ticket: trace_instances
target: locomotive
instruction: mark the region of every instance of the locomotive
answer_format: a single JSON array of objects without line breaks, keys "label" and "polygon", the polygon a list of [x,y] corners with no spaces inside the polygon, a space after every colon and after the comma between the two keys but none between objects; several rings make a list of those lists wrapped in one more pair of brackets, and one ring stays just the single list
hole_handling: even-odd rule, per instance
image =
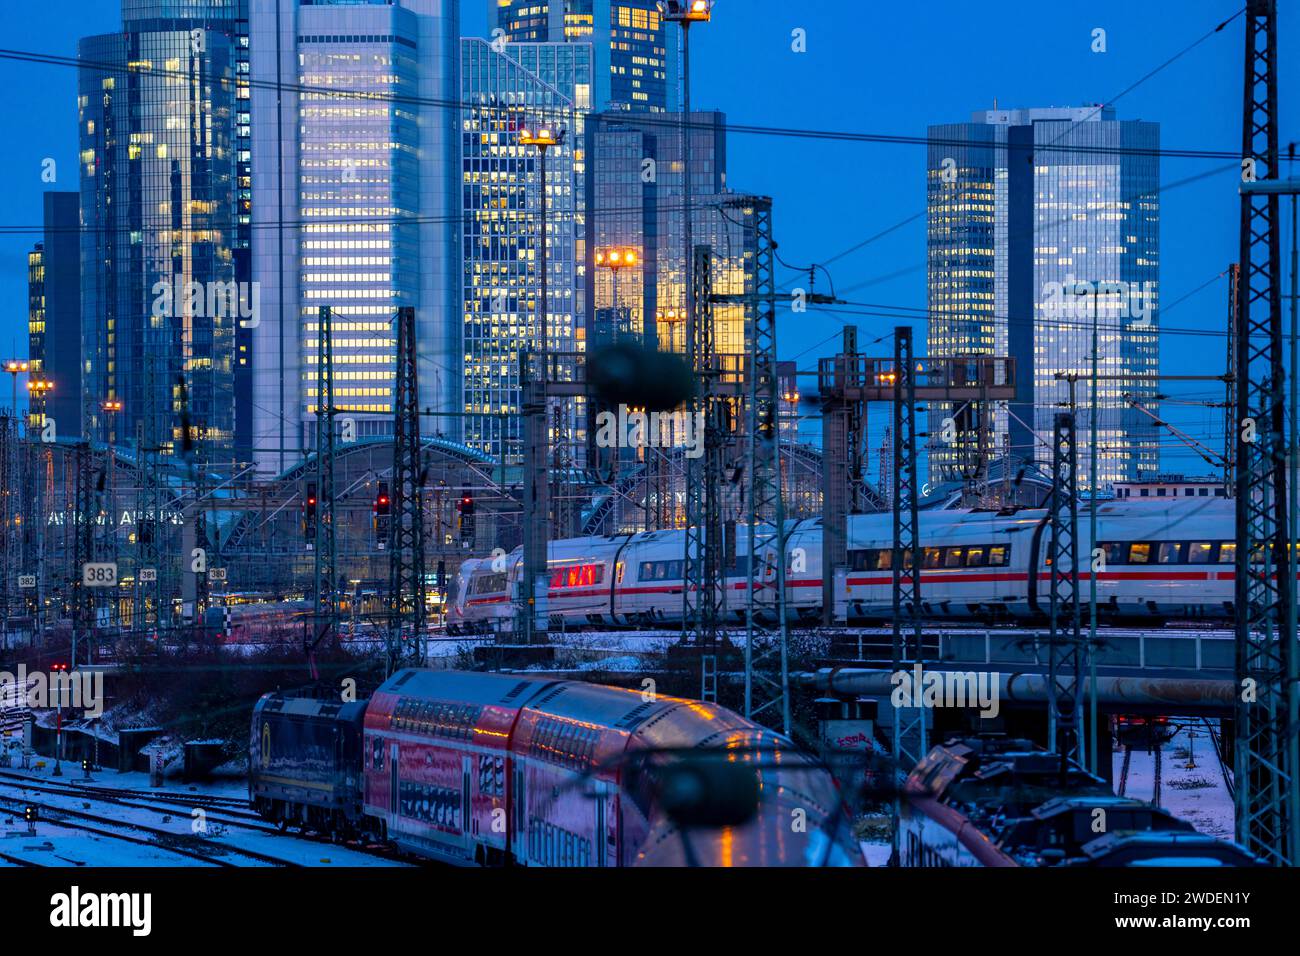
[{"label": "locomotive", "polygon": [[[1229,620],[1233,617],[1236,545],[1232,502],[1217,498],[1127,499],[1097,503],[1097,543],[1092,542],[1086,517],[1079,520],[1079,579],[1086,586],[1096,566],[1099,617],[1106,623],[1156,624],[1172,620]],[[1045,620],[1050,590],[1049,517],[1044,509],[942,509],[921,512],[919,523],[920,565],[909,552],[903,555],[904,574],[919,573],[923,614],[936,621],[1034,624]],[[555,628],[680,625],[683,612],[685,531],[669,530],[556,541],[550,544],[548,610]],[[848,516],[848,567],[832,571],[833,618],[842,625],[886,624],[893,612],[892,514]],[[519,593],[523,551],[463,563],[447,625],[453,634],[487,633],[509,625]],[[777,561],[775,537],[770,527],[758,529],[756,554],[750,555],[748,528],[741,525],[727,538],[722,603],[724,620],[744,621],[748,599],[750,561],[755,562],[755,603],[760,618],[769,623],[774,617]],[[823,620],[822,519],[788,521],[785,530],[786,614],[791,623]]]},{"label": "locomotive", "polygon": [[486,673],[405,669],[394,674],[365,702],[347,703],[281,693],[264,694],[254,709],[250,733],[249,794],[253,808],[266,819],[343,838],[359,835],[386,842],[410,854],[456,864],[587,867],[701,865],[734,866],[862,865],[861,854],[851,841],[846,810],[831,773],[785,738],[716,705],[567,680]]},{"label": "locomotive", "polygon": [[1121,866],[1252,866],[1265,864],[1239,846],[1201,833],[1163,809],[1131,798],[1115,796],[1104,780],[1024,740],[989,735],[954,739],[932,749],[907,776],[899,802],[898,863],[908,867]]}]

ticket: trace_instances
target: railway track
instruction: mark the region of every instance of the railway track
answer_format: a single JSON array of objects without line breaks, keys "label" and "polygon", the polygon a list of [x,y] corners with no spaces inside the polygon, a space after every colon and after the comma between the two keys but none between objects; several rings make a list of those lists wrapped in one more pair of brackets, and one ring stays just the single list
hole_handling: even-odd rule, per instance
[{"label": "railway track", "polygon": [[[27,790],[50,796],[77,799],[188,820],[196,809],[203,810],[207,824],[264,835],[279,836],[286,833],[281,827],[266,821],[250,809],[245,801],[216,795],[97,787],[74,781],[58,782],[0,770],[0,788]],[[132,821],[121,824],[157,834],[168,840],[183,839],[209,845],[221,853],[246,857],[260,864],[275,866],[301,866],[298,862],[186,833],[181,833]],[[359,843],[343,844],[347,850],[394,862],[411,862],[391,849]],[[49,810],[55,814],[66,813],[95,822],[120,823],[109,818],[52,805]],[[293,838],[316,844],[335,846],[341,845],[328,836],[300,830]],[[188,855],[198,859],[212,860],[211,855],[196,850]],[[0,794],[0,804],[17,800]],[[44,806],[24,797],[21,804]],[[43,815],[46,822],[61,822]],[[216,865],[242,865],[223,861]],[[153,845],[150,841],[130,841]]]}]

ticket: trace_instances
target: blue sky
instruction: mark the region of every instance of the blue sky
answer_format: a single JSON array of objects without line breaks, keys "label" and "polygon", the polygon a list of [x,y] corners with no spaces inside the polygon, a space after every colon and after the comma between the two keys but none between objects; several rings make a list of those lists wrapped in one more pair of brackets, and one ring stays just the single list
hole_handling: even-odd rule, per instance
[{"label": "blue sky", "polygon": [[[722,109],[735,124],[924,136],[928,124],[964,120],[972,110],[1001,106],[1081,105],[1108,101],[1243,6],[1243,0],[1167,0],[1144,4],[1113,0],[1084,3],[931,1],[909,5],[840,0],[717,0],[714,22],[693,32],[694,101],[698,107]],[[925,210],[924,147],[731,134],[728,181],[736,189],[773,196],[780,255],[791,265],[825,261],[872,235]],[[7,145],[0,153],[0,224],[37,227],[43,190],[77,188],[75,70],[0,59],[0,127]],[[1159,121],[1164,148],[1231,150],[1239,149],[1243,17],[1117,101],[1119,117]],[[1161,298],[1165,306],[1218,275],[1237,256],[1237,178],[1228,171],[1170,191],[1163,196]],[[831,266],[836,290],[852,301],[921,308],[925,307],[925,228],[923,216]],[[8,6],[4,48],[74,56],[79,36],[116,30],[121,22],[115,0],[46,0]],[[1224,325],[1226,286],[1220,279],[1162,316],[1161,358],[1164,371],[1222,373],[1224,338],[1174,331],[1184,329],[1218,332]],[[26,254],[36,236],[0,235],[0,349],[25,352]],[[841,320],[812,312],[794,319],[785,313],[779,333],[781,354],[812,370],[817,356],[833,351]],[[1300,139],[1296,4],[1280,4],[1282,143]],[[1218,445],[1220,410],[1169,404],[1164,415],[1197,437]],[[1168,184],[1227,164],[1223,160],[1164,158],[1160,181]],[[1198,459],[1169,442],[1164,463],[1166,470],[1206,471]],[[463,30],[480,35],[486,26],[484,0],[464,0]],[[894,320],[856,315],[866,343],[891,331]],[[1191,385],[1166,391],[1193,399],[1219,397],[1209,386]],[[58,183],[41,183],[41,162],[47,156],[58,161]],[[792,52],[791,31],[806,30],[807,53]],[[1090,51],[1095,28],[1106,30],[1107,52]],[[786,287],[800,280],[784,269],[778,277]]]}]

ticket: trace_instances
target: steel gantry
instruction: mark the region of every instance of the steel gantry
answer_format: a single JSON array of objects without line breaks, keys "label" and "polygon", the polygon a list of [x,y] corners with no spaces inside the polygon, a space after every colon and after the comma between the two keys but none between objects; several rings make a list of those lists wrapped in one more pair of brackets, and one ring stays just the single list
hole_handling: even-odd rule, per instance
[{"label": "steel gantry", "polygon": [[692,339],[688,341],[688,365],[695,372],[697,391],[687,408],[695,421],[704,421],[703,456],[686,460],[683,616],[683,642],[699,653],[701,668],[701,700],[717,701],[717,662],[720,640],[719,628],[723,590],[723,527],[720,503],[723,452],[722,405],[718,390],[719,367],[714,347],[714,326],[711,246],[695,246],[691,274],[695,318],[691,325]]},{"label": "steel gantry", "polygon": [[1294,588],[1294,557],[1289,546],[1286,460],[1279,194],[1247,187],[1254,180],[1277,180],[1279,173],[1276,0],[1248,0],[1246,11],[1243,125],[1243,172],[1236,341],[1236,541],[1235,602],[1237,621],[1236,677],[1239,685],[1235,713],[1235,791],[1237,839],[1250,850],[1279,866],[1300,863],[1300,814],[1297,773],[1300,769]]},{"label": "steel gantry", "polygon": [[392,489],[392,516],[389,524],[388,669],[390,673],[405,662],[422,662],[426,607],[425,594],[424,526],[418,393],[418,379],[414,307],[400,307],[397,314],[397,345],[394,396],[394,423]]},{"label": "steel gantry", "polygon": [[849,367],[857,364],[857,327],[847,325],[843,331],[841,362],[837,363],[835,374],[819,382],[823,421],[823,507],[822,512],[823,624],[830,627],[835,621],[835,602],[838,586],[837,575],[847,572],[848,555],[847,538],[847,516],[862,511],[866,406],[862,401],[849,400],[844,396]]},{"label": "steel gantry", "polygon": [[[775,254],[771,201],[767,198],[752,201],[756,241],[753,288],[749,290],[750,348],[748,385],[749,495],[749,580],[747,590],[745,663],[745,716],[753,718],[772,708],[780,711],[782,732],[791,733],[791,708],[788,665],[787,574],[788,564],[780,441],[777,360]],[[772,590],[772,609],[777,624],[770,636],[757,620],[758,600]],[[751,556],[771,544],[774,566],[770,577]],[[756,644],[760,637],[774,638],[761,652]]]},{"label": "steel gantry", "polygon": [[310,656],[317,646],[331,635],[337,625],[338,605],[335,508],[336,486],[335,478],[336,450],[335,402],[332,333],[332,309],[323,305],[319,310],[317,359],[316,452],[317,506],[313,546],[314,572],[314,598],[313,631],[307,639],[306,653]]},{"label": "steel gantry", "polygon": [[1060,756],[1063,770],[1068,761],[1081,762],[1081,683],[1083,642],[1081,634],[1081,605],[1079,597],[1078,566],[1079,551],[1078,528],[1077,452],[1075,418],[1072,413],[1058,413],[1054,416],[1052,484],[1048,518],[1048,561],[1050,565],[1049,626],[1049,684],[1050,690],[1048,743],[1051,749]]},{"label": "steel gantry", "polygon": [[[895,329],[895,349],[892,384],[895,391],[893,406],[893,475],[892,486],[893,536],[891,562],[893,615],[892,638],[892,665],[896,674],[909,662],[920,663],[923,657],[918,495],[919,472],[916,423],[916,366],[910,326]],[[906,766],[912,766],[927,750],[925,708],[896,708],[893,718],[894,756]]]}]

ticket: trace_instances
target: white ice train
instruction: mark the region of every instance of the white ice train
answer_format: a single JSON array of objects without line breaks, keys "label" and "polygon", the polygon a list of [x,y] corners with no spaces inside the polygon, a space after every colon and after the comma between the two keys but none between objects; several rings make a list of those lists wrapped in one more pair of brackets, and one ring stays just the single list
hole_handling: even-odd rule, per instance
[{"label": "white ice train", "polygon": [[[1108,501],[1098,507],[1098,601],[1102,618],[1109,622],[1230,618],[1233,614],[1235,553],[1233,503],[1224,499]],[[1050,583],[1047,513],[1043,509],[1004,511],[953,509],[920,512],[920,585],[925,614],[934,619],[1031,622],[1045,617]],[[549,611],[554,624],[570,629],[594,626],[652,626],[680,622],[683,608],[684,532],[678,530],[562,540],[549,546]],[[836,621],[854,624],[882,623],[892,610],[892,514],[849,516],[847,568],[835,575],[832,590]],[[522,564],[521,551],[502,557],[464,562],[448,624],[454,633],[486,632],[511,620]],[[820,518],[787,523],[786,561],[787,615],[791,621],[820,621],[823,598],[822,535]],[[726,562],[725,614],[734,621],[744,620],[748,582],[748,532],[740,526]],[[775,554],[770,531],[760,535],[757,601],[769,617],[775,604]],[[1081,581],[1087,587],[1094,552],[1085,505],[1079,519]]]}]

